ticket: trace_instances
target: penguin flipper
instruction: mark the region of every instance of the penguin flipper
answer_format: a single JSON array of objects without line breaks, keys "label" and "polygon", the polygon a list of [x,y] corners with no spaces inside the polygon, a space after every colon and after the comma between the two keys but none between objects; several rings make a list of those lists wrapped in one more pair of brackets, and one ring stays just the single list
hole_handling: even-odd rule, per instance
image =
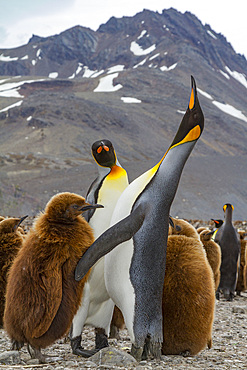
[{"label": "penguin flipper", "polygon": [[29,324],[29,330],[31,338],[38,338],[45,334],[49,328],[53,320],[56,315],[62,300],[62,273],[61,269],[56,269],[45,272],[41,277],[39,295],[39,302],[37,302],[38,306],[33,313],[33,317],[31,321],[33,324],[31,327]]},{"label": "penguin flipper", "polygon": [[80,281],[85,275],[90,268],[101,258],[108,253],[117,246],[122,243],[128,240],[139,230],[143,223],[145,216],[144,208],[141,203],[131,214],[114,225],[105,231],[88,249],[84,254],[79,261],[75,270],[75,280]]}]

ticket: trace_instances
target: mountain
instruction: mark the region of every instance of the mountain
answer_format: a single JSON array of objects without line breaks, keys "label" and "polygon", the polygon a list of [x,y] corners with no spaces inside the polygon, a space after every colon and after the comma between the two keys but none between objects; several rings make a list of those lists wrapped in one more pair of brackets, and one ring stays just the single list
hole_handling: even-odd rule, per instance
[{"label": "mountain", "polygon": [[187,107],[190,90],[190,75],[194,76],[197,83],[199,98],[205,117],[205,129],[185,167],[172,208],[173,216],[196,219],[223,218],[222,205],[228,202],[235,206],[234,216],[238,219],[247,220],[246,198],[247,170],[246,156],[247,112],[247,62],[244,56],[237,54],[223,35],[217,33],[208,25],[203,25],[198,18],[189,12],[181,13],[171,8],[161,13],[145,10],[132,17],[111,18],[96,31],[80,26],[76,26],[57,35],[45,38],[34,35],[27,44],[13,49],[0,49],[0,206],[3,214],[24,214],[35,215],[53,194],[59,191],[74,191],[85,195],[88,187],[98,173],[91,155],[91,143],[101,138],[108,138],[113,142],[120,162],[128,171],[131,180],[157,163],[170,144]]}]

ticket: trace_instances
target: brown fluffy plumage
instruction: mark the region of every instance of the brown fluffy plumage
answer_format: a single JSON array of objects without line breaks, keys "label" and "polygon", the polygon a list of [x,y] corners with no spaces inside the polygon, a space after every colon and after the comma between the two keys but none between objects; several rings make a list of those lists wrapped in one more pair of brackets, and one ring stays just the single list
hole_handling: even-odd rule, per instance
[{"label": "brown fluffy plumage", "polygon": [[220,279],[220,275],[221,255],[221,250],[219,245],[211,239],[212,233],[208,230],[203,230],[200,234],[200,238],[204,248],[206,252],[207,258],[212,269],[214,275],[215,287],[215,291],[216,291],[219,285]]},{"label": "brown fluffy plumage", "polygon": [[236,291],[239,296],[242,290],[243,291],[247,290],[247,240],[244,238],[247,236],[247,232],[243,230],[239,230],[238,232],[240,237],[241,250],[240,257],[240,263],[238,271],[238,278],[236,287]]},{"label": "brown fluffy plumage", "polygon": [[122,312],[121,311],[116,305],[114,308],[111,324],[110,327],[110,333],[109,337],[112,338],[120,339],[119,332],[119,330],[123,330],[125,326],[125,324]]},{"label": "brown fluffy plumage", "polygon": [[166,269],[163,292],[163,335],[162,354],[183,354],[194,355],[203,349],[208,345],[209,349],[212,345],[212,329],[214,316],[215,298],[213,274],[205,253],[200,241],[194,238],[181,235],[172,235],[168,237],[166,264]]},{"label": "brown fluffy plumage", "polygon": [[22,219],[18,218],[9,218],[7,219],[1,218],[0,227],[0,328],[3,324],[3,319],[5,303],[5,296],[7,281],[7,274],[12,263],[22,245],[23,241],[23,237],[18,230],[18,226]]},{"label": "brown fluffy plumage", "polygon": [[198,240],[199,240],[199,236],[197,231],[193,225],[183,219],[171,218],[174,224],[174,226],[173,228],[170,224],[169,227],[169,235],[184,235],[188,237],[192,237]]},{"label": "brown fluffy plumage", "polygon": [[74,280],[74,272],[78,261],[94,240],[92,229],[80,214],[85,210],[87,204],[84,198],[79,195],[70,193],[61,193],[54,196],[48,203],[44,212],[38,216],[26,237],[23,246],[20,250],[9,272],[9,277],[7,286],[6,305],[4,319],[4,326],[13,343],[13,348],[19,348],[27,342],[31,356],[30,345],[35,353],[32,357],[38,357],[41,361],[45,360],[40,353],[40,348],[44,348],[63,336],[67,333],[71,325],[73,317],[79,306],[84,285],[89,273],[79,283]]}]

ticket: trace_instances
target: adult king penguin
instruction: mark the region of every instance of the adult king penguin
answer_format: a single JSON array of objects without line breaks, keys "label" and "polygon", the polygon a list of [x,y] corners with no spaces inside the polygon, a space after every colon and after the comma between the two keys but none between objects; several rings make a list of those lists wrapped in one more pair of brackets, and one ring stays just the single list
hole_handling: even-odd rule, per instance
[{"label": "adult king penguin", "polygon": [[232,223],[232,215],[234,208],[232,204],[227,203],[223,206],[223,210],[225,214],[225,218],[224,222],[220,228],[219,228],[215,238],[215,241],[220,245],[221,251],[220,281],[216,294],[216,298],[220,300],[220,292],[223,292],[224,298],[229,301],[233,301],[237,281],[238,273],[238,267],[240,255],[240,239],[238,234]]},{"label": "adult king penguin", "polygon": [[[127,172],[123,169],[118,161],[114,148],[111,141],[105,139],[94,142],[92,146],[92,155],[98,165],[98,176],[95,181],[91,184],[86,197],[86,201],[95,204],[99,202],[105,207],[99,210],[89,210],[84,216],[94,231],[95,238],[99,237],[105,230],[109,228],[112,215],[117,201],[124,190],[128,185],[128,179]],[[73,353],[87,358],[95,352],[86,350],[81,347],[81,335],[84,325],[91,325],[95,327],[96,339],[96,349],[108,346],[108,338],[110,326],[114,305],[106,290],[104,279],[104,256],[95,265],[91,270],[88,280],[85,285],[81,304],[79,309],[74,317],[70,333],[71,345]]]},{"label": "adult king penguin", "polygon": [[120,196],[114,211],[111,222],[112,227],[100,236],[91,246],[78,263],[75,273],[75,279],[80,280],[94,263],[105,254],[105,281],[107,290],[114,303],[121,309],[132,343],[131,353],[139,362],[144,352],[155,358],[159,358],[161,354],[162,334],[162,292],[164,282],[167,240],[170,208],[175,195],[183,168],[195,144],[201,135],[204,125],[204,117],[198,100],[195,81],[191,75],[192,86],[188,107],[172,143],[158,164],[133,181]]}]

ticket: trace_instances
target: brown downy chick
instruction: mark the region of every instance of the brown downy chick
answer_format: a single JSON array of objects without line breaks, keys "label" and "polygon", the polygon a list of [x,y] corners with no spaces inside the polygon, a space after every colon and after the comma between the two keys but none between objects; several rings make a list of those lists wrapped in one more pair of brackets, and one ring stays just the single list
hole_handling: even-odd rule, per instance
[{"label": "brown downy chick", "polygon": [[195,229],[193,225],[183,219],[179,219],[171,217],[170,218],[172,219],[174,226],[169,225],[169,235],[184,235],[188,237],[192,237],[198,239],[196,240],[200,240],[197,230]]},{"label": "brown downy chick", "polygon": [[4,326],[3,325],[3,319],[5,303],[5,297],[7,281],[7,274],[12,263],[22,245],[23,241],[23,237],[19,231],[19,226],[21,223],[27,216],[21,218],[12,218],[4,219],[3,217],[0,223],[0,327]]},{"label": "brown downy chick", "polygon": [[220,275],[221,255],[221,250],[219,245],[211,239],[212,235],[213,232],[210,232],[210,230],[203,230],[200,234],[200,239],[206,252],[207,258],[212,269],[214,277],[215,285],[215,291],[216,291],[219,285],[220,279]]},{"label": "brown downy chick", "polygon": [[164,279],[162,308],[163,314],[163,335],[162,354],[167,355],[195,355],[206,347],[211,348],[212,344],[212,329],[214,316],[215,298],[213,274],[201,243],[198,239],[181,235],[169,235],[167,243],[166,270]]},{"label": "brown downy chick", "polygon": [[19,349],[27,342],[31,358],[38,358],[41,363],[50,360],[42,355],[40,349],[48,346],[68,333],[74,316],[80,304],[84,285],[89,273],[78,283],[74,278],[75,268],[79,260],[94,240],[92,229],[81,215],[85,211],[92,208],[103,207],[98,205],[89,205],[82,196],[66,192],[55,195],[47,204],[44,212],[39,215],[25,238],[23,245],[10,269],[6,294],[6,304],[4,318],[4,327],[12,341],[14,349]]},{"label": "brown downy chick", "polygon": [[236,288],[237,295],[241,296],[241,290],[242,292],[246,290],[247,290],[247,240],[244,238],[247,236],[247,232],[243,230],[238,230],[238,231],[240,238],[241,251],[240,254],[240,262],[238,272],[238,276]]}]

